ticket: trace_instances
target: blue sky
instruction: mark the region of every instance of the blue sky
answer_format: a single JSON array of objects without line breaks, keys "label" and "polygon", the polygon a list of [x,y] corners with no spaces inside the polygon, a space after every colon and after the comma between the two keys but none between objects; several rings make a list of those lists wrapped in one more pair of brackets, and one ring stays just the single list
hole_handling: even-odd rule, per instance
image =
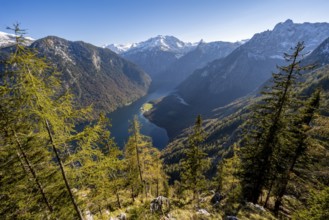
[{"label": "blue sky", "polygon": [[235,41],[250,38],[256,33],[271,29],[278,23],[290,18],[296,23],[309,22],[329,22],[329,0],[324,0],[0,0],[0,31],[7,32],[6,27],[16,22],[20,22],[22,27],[28,29],[28,35],[36,39],[50,35],[55,35],[70,40],[82,40],[98,46],[110,43],[129,43],[142,41],[157,35],[173,35],[184,41],[196,42],[203,38],[206,42],[219,40],[228,41]]}]

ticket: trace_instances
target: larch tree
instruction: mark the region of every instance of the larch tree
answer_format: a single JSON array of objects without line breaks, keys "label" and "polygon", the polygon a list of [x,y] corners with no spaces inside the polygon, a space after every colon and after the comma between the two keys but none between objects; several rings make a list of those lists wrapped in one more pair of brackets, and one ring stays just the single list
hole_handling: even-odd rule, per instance
[{"label": "larch tree", "polygon": [[166,182],[166,176],[163,171],[162,166],[162,162],[160,159],[160,154],[159,150],[153,147],[151,138],[140,133],[140,124],[136,115],[132,122],[129,130],[131,134],[125,147],[124,155],[127,166],[126,168],[127,172],[127,180],[131,190],[131,197],[134,202],[134,197],[141,189],[147,199],[149,192],[152,192],[152,189],[155,185],[155,193],[151,193],[158,195],[160,190],[161,183]]},{"label": "larch tree", "polygon": [[144,184],[141,164],[140,157],[141,152],[140,150],[141,144],[143,144],[142,138],[140,132],[140,125],[138,121],[137,116],[135,116],[130,126],[129,131],[131,134],[128,139],[128,141],[125,146],[124,153],[125,160],[126,164],[127,180],[127,185],[130,187],[131,191],[131,197],[133,202],[134,202],[135,196],[139,192],[140,188],[144,188]]},{"label": "larch tree", "polygon": [[[24,41],[23,32],[16,23],[14,29],[16,36],[16,42],[8,59],[4,60],[4,65],[1,72],[1,125],[2,153],[5,159],[3,160],[2,173],[6,176],[2,180],[6,181],[1,189],[12,189],[9,191],[1,191],[8,197],[8,203],[14,202],[15,212],[9,214],[5,208],[6,216],[14,215],[18,218],[26,218],[41,216],[55,216],[60,217],[72,212],[68,207],[66,212],[63,208],[69,203],[69,195],[57,166],[59,162],[56,157],[56,163],[53,159],[55,152],[49,150],[52,146],[49,145],[51,138],[48,133],[49,121],[53,122],[59,121],[57,117],[66,116],[69,112],[65,111],[71,109],[70,102],[71,96],[67,94],[59,94],[60,86],[58,75],[43,58],[39,58],[36,51],[32,51],[24,46]],[[9,174],[13,167],[19,167],[23,170],[15,169],[17,175]],[[61,125],[63,130],[72,128],[73,127]],[[7,166],[9,161],[12,163],[12,167]],[[39,203],[41,195],[43,203]],[[44,202],[46,210],[41,206]],[[16,154],[17,160],[12,157]],[[25,190],[18,188],[24,186]],[[32,176],[33,181],[30,181]]]},{"label": "larch tree", "polygon": [[193,130],[188,139],[188,144],[185,151],[185,157],[180,162],[182,167],[181,170],[181,180],[185,188],[185,189],[192,190],[193,194],[193,199],[199,206],[199,197],[200,193],[204,188],[206,184],[206,180],[205,173],[209,166],[209,162],[207,159],[207,154],[203,150],[203,143],[205,139],[205,133],[202,126],[202,120],[200,115],[198,115],[196,121],[194,125]]},{"label": "larch tree", "polygon": [[[81,155],[85,153],[90,155],[85,155],[83,159],[101,155],[98,151],[85,151],[94,147],[91,140],[98,139],[101,126],[96,122],[96,126],[88,127],[82,132],[76,131],[76,124],[92,120],[91,114],[91,108],[77,109],[73,102],[74,98],[69,91],[65,90],[60,81],[60,74],[43,58],[39,57],[37,51],[24,46],[24,40],[19,25],[15,25],[14,30],[16,34],[16,43],[11,54],[1,65],[0,96],[0,117],[1,168],[0,173],[1,197],[6,199],[1,202],[0,214],[9,218],[27,219],[34,218],[83,219],[83,213],[80,209],[78,202],[78,194],[73,191],[75,179],[71,178],[75,170],[79,168],[78,164],[72,162],[77,151]],[[77,147],[76,143],[82,144],[84,151]]]}]

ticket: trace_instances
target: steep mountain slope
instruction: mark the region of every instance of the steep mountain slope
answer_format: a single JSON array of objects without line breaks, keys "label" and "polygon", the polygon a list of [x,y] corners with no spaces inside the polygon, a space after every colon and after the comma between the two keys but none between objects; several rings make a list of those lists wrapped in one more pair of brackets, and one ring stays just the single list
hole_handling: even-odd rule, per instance
[{"label": "steep mountain slope", "polygon": [[208,62],[225,57],[242,44],[241,42],[232,43],[230,42],[220,42],[222,41],[206,43],[201,40],[197,47],[193,50],[189,52],[176,61],[171,65],[155,79],[155,84],[169,84],[173,87],[177,86],[180,83],[184,80],[197,69],[205,66]]},{"label": "steep mountain slope", "polygon": [[[196,71],[178,87],[177,94],[166,97],[162,101],[158,103],[153,111],[149,113],[149,118],[162,127],[166,128],[171,137],[175,136],[182,129],[194,122],[191,116],[196,116],[199,112],[209,118],[213,114],[212,110],[225,105],[236,99],[245,95],[255,90],[270,77],[272,72],[276,70],[276,65],[284,64],[283,53],[286,52],[299,41],[304,41],[306,46],[305,51],[311,51],[329,36],[329,23],[311,23],[296,24],[289,20],[285,22],[277,24],[272,31],[266,31],[259,34],[255,34],[252,39],[232,52],[232,53],[223,59],[213,61],[205,67]],[[180,101],[182,99],[190,106],[183,106]],[[164,110],[170,108],[170,113]],[[180,99],[176,98],[179,95]]]},{"label": "steep mountain slope", "polygon": [[36,41],[30,46],[37,49],[41,56],[46,57],[59,71],[63,73],[62,77],[66,87],[70,89],[77,97],[79,103],[84,106],[92,104],[96,113],[102,111],[108,112],[112,111],[118,107],[134,101],[146,94],[150,83],[150,77],[134,64],[120,57],[108,49],[100,48],[84,42],[72,42],[54,36],[50,36]]},{"label": "steep mountain slope", "polygon": [[196,46],[190,43],[185,43],[176,38],[172,36],[163,36],[159,35],[158,37],[151,38],[146,41],[134,44],[125,52],[121,53],[123,57],[135,63],[144,69],[153,78],[160,74],[159,73],[163,71],[170,65]]},{"label": "steep mountain slope", "polygon": [[309,63],[310,64],[314,64],[319,67],[324,65],[329,64],[329,37],[321,43],[310,55],[305,58],[305,62]]},{"label": "steep mountain slope", "polygon": [[[248,121],[251,108],[256,102],[260,101],[260,89],[251,94],[240,98],[224,106],[213,110],[213,116],[204,121],[203,126],[206,132],[205,148],[209,156],[215,165],[220,159],[230,153],[228,150],[233,146],[233,143],[238,143],[241,137],[243,123]],[[329,59],[326,59],[326,61],[313,70],[305,73],[301,77],[303,84],[296,91],[303,97],[309,97],[316,89],[321,88],[322,90],[322,98],[319,115],[327,115],[328,117],[329,112],[328,108],[329,104]],[[187,138],[192,128],[187,128],[178,135],[162,152],[164,163],[168,166],[168,170],[172,178],[177,178],[179,162],[183,155],[184,146],[188,145]],[[329,45],[329,38],[328,38],[306,58],[302,61],[302,65],[307,65],[312,59],[312,63],[319,63],[324,60],[329,55],[329,51],[326,51]],[[265,84],[271,83],[269,79]]]},{"label": "steep mountain slope", "polygon": [[300,24],[294,24],[290,19],[285,22],[277,24],[272,31],[266,31],[256,35],[248,42],[236,50],[226,58],[220,61],[215,61],[208,66],[195,73],[179,87],[179,94],[189,103],[199,102],[196,96],[201,93],[208,99],[214,100],[213,102],[201,103],[210,105],[210,107],[216,107],[225,104],[254,90],[271,76],[271,72],[275,70],[275,66],[283,63],[283,53],[287,52],[290,48],[295,46],[297,42],[304,41],[306,47],[305,52],[313,50],[329,36],[329,24],[325,23],[320,23],[312,24],[308,23]]}]

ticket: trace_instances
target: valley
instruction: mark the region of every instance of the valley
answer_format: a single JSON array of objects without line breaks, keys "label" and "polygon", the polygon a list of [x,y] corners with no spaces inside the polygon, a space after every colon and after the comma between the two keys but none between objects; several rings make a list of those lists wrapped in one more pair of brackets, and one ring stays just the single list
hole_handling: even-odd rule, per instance
[{"label": "valley", "polygon": [[137,115],[139,120],[141,124],[141,132],[146,135],[152,138],[152,142],[155,147],[161,150],[168,144],[169,140],[166,130],[157,126],[144,117],[142,110],[143,105],[147,104],[150,101],[167,95],[168,91],[154,91],[148,94],[141,98],[137,101],[127,106],[120,108],[110,113],[106,116],[110,119],[111,126],[110,130],[111,134],[114,138],[116,143],[122,148],[123,148],[128,139],[129,135],[129,127],[130,123],[133,119],[134,115]]},{"label": "valley", "polygon": [[329,162],[329,22],[312,22],[296,23],[289,18],[264,31],[254,34],[251,38],[233,42],[221,41],[206,41],[185,42],[172,35],[159,35],[137,42],[126,44],[104,44],[100,47],[83,41],[72,41],[56,36],[49,36],[38,39],[26,37],[18,24],[14,25],[15,34],[0,32],[0,213],[6,219],[113,219],[117,220],[130,219],[187,219],[225,219],[229,220],[290,219],[326,219],[328,194]]}]

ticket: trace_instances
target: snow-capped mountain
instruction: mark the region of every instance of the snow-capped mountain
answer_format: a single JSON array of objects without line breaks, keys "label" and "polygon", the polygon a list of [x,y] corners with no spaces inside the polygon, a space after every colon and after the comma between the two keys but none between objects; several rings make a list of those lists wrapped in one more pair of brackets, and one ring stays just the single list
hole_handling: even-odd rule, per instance
[{"label": "snow-capped mountain", "polygon": [[[214,103],[214,105],[220,105],[246,94],[254,90],[268,79],[273,71],[276,71],[276,65],[280,65],[284,62],[283,53],[287,52],[299,42],[304,42],[305,46],[304,53],[311,52],[325,40],[329,37],[329,23],[307,23],[297,24],[289,19],[284,22],[277,24],[272,31],[268,30],[264,32],[256,34],[246,43],[239,47],[224,59],[215,61],[204,68],[197,71],[179,87],[183,98],[190,102],[193,98],[193,94],[210,94],[213,96],[223,95],[223,99],[217,99],[222,101],[222,103]],[[204,88],[201,88],[202,81],[204,84]]]},{"label": "snow-capped mountain", "polygon": [[[15,42],[15,36],[16,35],[3,32],[0,32],[0,47],[6,47],[14,44]],[[25,41],[26,45],[30,45],[34,40],[34,39],[29,37],[25,37],[26,43]]]},{"label": "snow-capped mountain", "polygon": [[142,51],[157,50],[167,51],[182,54],[186,53],[194,48],[198,44],[196,43],[187,43],[180,40],[173,36],[168,36],[158,35],[158,36],[148,39],[148,40],[137,43],[119,44],[111,44],[102,46],[105,48],[108,48],[115,52],[119,54],[128,53],[132,54],[133,53],[137,53]]},{"label": "snow-capped mountain", "polygon": [[165,36],[159,35],[145,41],[128,45],[112,46],[112,50],[117,52],[123,57],[137,64],[145,70],[153,79],[162,72],[170,65],[184,55],[195,48],[198,45],[195,43],[186,43],[172,36]]},{"label": "snow-capped mountain", "polygon": [[295,46],[297,42],[303,41],[305,45],[305,52],[310,52],[316,48],[321,42],[329,36],[329,23],[294,23],[289,19],[284,22],[278,23],[271,32],[270,30],[261,33],[255,34],[251,40],[246,43],[251,56],[260,56],[259,58],[263,57],[282,58],[283,53],[288,49]]},{"label": "snow-capped mountain", "polygon": [[291,19],[278,24],[272,30],[268,30],[254,35],[250,40],[236,49],[223,59],[216,60],[208,64],[203,68],[197,70],[177,87],[177,94],[189,104],[187,109],[178,102],[175,97],[168,96],[154,107],[160,109],[170,109],[170,112],[175,112],[175,116],[171,115],[166,116],[162,111],[151,116],[156,121],[167,121],[166,124],[157,124],[167,129],[177,126],[176,121],[187,121],[187,117],[198,114],[211,115],[213,109],[224,106],[232,101],[256,90],[271,77],[271,72],[277,72],[276,66],[286,64],[283,56],[283,52],[292,53],[291,47],[295,47],[298,41],[303,41],[305,45],[305,53],[312,51],[320,53],[324,59],[316,62],[325,63],[328,47],[325,43],[320,50],[315,50],[323,41],[329,37],[329,23],[309,23],[295,24]]},{"label": "snow-capped mountain", "polygon": [[142,42],[133,44],[130,47],[126,52],[131,54],[133,53],[137,53],[143,51],[158,50],[171,52],[179,54],[184,54],[193,49],[196,45],[197,44],[190,43],[186,43],[180,40],[173,36],[167,36],[159,35],[155,37],[154,37]]},{"label": "snow-capped mountain", "polygon": [[129,50],[134,44],[111,44],[107,45],[104,45],[101,47],[106,48],[107,48],[118,54],[124,53],[125,52]]},{"label": "snow-capped mountain", "polygon": [[242,45],[243,43],[239,41],[234,43],[228,42],[224,42],[220,41],[212,42],[207,43],[201,40],[195,49],[192,50],[186,54],[176,61],[171,65],[162,73],[159,76],[155,81],[155,82],[159,81],[158,84],[162,84],[166,83],[174,88],[176,86],[184,80],[196,70],[203,67],[208,63],[217,59],[223,58],[230,54],[233,50]]}]

